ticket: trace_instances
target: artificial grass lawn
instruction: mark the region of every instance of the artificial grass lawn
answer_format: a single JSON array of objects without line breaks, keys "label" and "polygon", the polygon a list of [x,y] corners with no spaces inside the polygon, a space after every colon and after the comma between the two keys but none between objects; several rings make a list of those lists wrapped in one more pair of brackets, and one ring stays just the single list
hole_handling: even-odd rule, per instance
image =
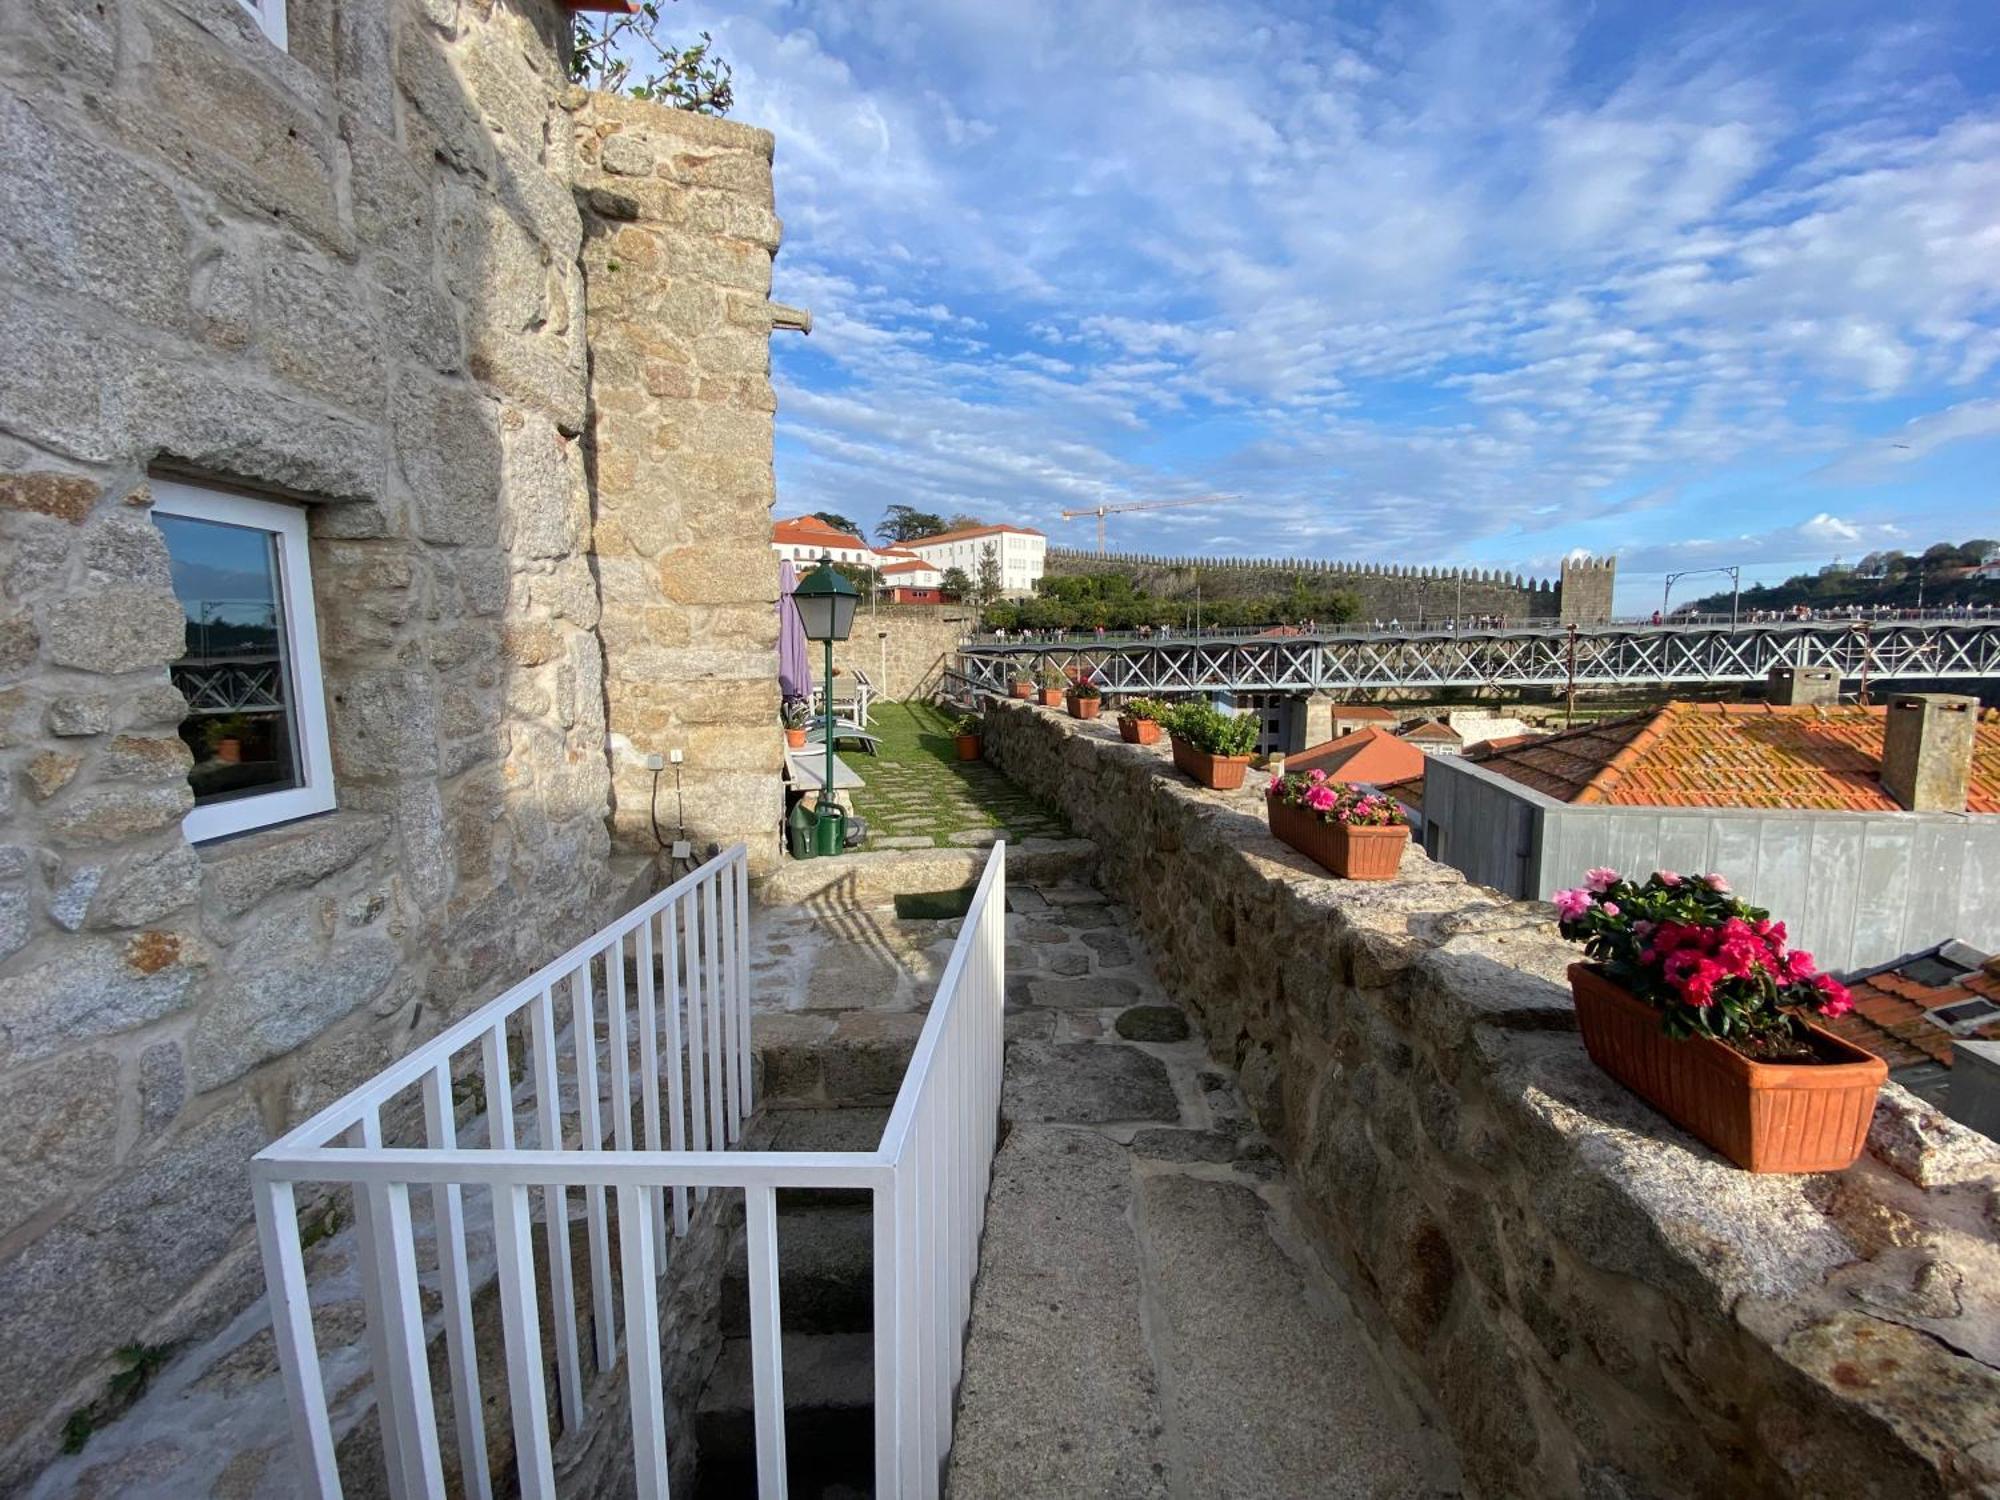
[{"label": "artificial grass lawn", "polygon": [[881,739],[878,756],[856,750],[842,751],[842,757],[867,783],[849,795],[854,809],[868,821],[869,836],[864,849],[917,847],[917,838],[939,846],[976,844],[981,830],[1001,829],[1011,842],[1028,837],[1062,837],[1069,831],[1060,816],[1028,795],[983,761],[957,761],[953,731],[958,716],[928,703],[883,703],[871,707],[871,729]]}]

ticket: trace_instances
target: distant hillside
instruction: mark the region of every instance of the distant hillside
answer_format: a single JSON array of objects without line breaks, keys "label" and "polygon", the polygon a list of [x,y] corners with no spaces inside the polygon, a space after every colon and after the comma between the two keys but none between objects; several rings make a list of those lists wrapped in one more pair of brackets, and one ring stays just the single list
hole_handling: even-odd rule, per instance
[{"label": "distant hillside", "polygon": [[[1785,612],[1801,606],[1816,610],[1899,609],[1955,605],[2000,606],[2000,578],[1978,578],[1971,575],[1977,565],[2000,554],[2000,542],[1981,538],[1958,544],[1938,543],[1916,555],[1896,551],[1871,553],[1852,566],[1836,562],[1811,573],[1797,574],[1778,584],[1753,587],[1742,592],[1738,606],[1745,612],[1760,610]],[[1728,613],[1732,594],[1725,589],[1676,608],[1676,613]]]}]

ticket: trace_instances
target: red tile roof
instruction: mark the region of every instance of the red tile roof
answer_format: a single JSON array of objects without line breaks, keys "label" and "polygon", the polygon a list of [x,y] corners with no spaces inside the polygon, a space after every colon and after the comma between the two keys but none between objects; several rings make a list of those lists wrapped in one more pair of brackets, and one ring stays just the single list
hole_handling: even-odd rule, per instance
[{"label": "red tile roof", "polygon": [[1335,703],[1331,709],[1333,719],[1346,721],[1392,723],[1397,717],[1388,709],[1375,705],[1352,703]]},{"label": "red tile roof", "polygon": [[840,531],[814,516],[775,520],[773,524],[773,543],[872,550],[867,542],[860,537]]},{"label": "red tile roof", "polygon": [[[1924,1017],[1938,1008],[1983,998],[2000,1005],[2000,957],[1985,959],[1955,943],[1847,981],[1856,1005],[1847,1015],[1821,1025],[1882,1057],[1893,1070],[1929,1062],[1951,1065],[1953,1033]],[[2000,1039],[2000,1017],[1958,1034],[1969,1038]]]},{"label": "red tile roof", "polygon": [[1286,756],[1285,767],[1288,772],[1318,769],[1326,771],[1331,780],[1345,783],[1362,782],[1376,785],[1422,775],[1424,760],[1422,752],[1386,730],[1368,727]]},{"label": "red tile roof", "polygon": [[1429,743],[1463,744],[1462,736],[1448,724],[1439,720],[1432,719],[1418,722],[1400,731],[1402,737],[1410,742]]},{"label": "red tile roof", "polygon": [[1044,536],[1039,530],[1002,524],[964,528],[912,539],[906,545],[913,547],[922,547],[940,543],[964,540],[1003,533],[1008,533],[1032,536]]},{"label": "red tile roof", "polygon": [[935,565],[919,559],[914,559],[909,561],[899,562],[883,567],[879,570],[884,577],[909,574],[914,572],[933,573],[941,573]]},{"label": "red tile roof", "polygon": [[[1501,774],[1561,801],[1577,804],[1894,811],[1900,807],[1879,785],[1885,710],[1879,707],[1700,703],[1675,702],[1647,713],[1542,737],[1528,744],[1477,747],[1470,758]],[[2000,814],[2000,722],[1988,718],[1977,726],[1968,811]]]}]

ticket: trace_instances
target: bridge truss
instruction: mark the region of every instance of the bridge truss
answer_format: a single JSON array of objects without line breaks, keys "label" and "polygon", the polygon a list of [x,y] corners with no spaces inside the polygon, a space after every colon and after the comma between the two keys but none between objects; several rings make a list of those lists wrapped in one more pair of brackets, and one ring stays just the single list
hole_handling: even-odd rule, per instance
[{"label": "bridge truss", "polygon": [[1487,632],[1417,632],[1107,643],[984,643],[962,647],[961,666],[971,686],[1004,693],[1014,672],[1051,666],[1090,678],[1108,693],[1164,696],[1217,691],[1288,696],[1381,689],[1607,688],[1763,682],[1773,666],[1832,667],[1842,679],[1872,682],[1945,678],[2000,678],[2000,621],[1893,623],[1827,622],[1505,629]]}]

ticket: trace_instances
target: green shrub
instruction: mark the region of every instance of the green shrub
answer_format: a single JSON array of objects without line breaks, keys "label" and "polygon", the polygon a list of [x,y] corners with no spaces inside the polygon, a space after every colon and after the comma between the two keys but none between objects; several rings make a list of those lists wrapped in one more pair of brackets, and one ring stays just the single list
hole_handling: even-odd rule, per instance
[{"label": "green shrub", "polygon": [[1171,706],[1159,700],[1142,697],[1129,700],[1121,707],[1120,715],[1123,719],[1150,721],[1158,723],[1167,721],[1173,710]]},{"label": "green shrub", "polygon": [[1163,721],[1172,737],[1210,755],[1225,756],[1242,756],[1254,753],[1259,726],[1255,717],[1226,714],[1205,702],[1191,701],[1175,706]]},{"label": "green shrub", "polygon": [[1047,667],[1039,675],[1039,684],[1043,689],[1062,690],[1069,686],[1069,679],[1061,669],[1053,667]]}]

